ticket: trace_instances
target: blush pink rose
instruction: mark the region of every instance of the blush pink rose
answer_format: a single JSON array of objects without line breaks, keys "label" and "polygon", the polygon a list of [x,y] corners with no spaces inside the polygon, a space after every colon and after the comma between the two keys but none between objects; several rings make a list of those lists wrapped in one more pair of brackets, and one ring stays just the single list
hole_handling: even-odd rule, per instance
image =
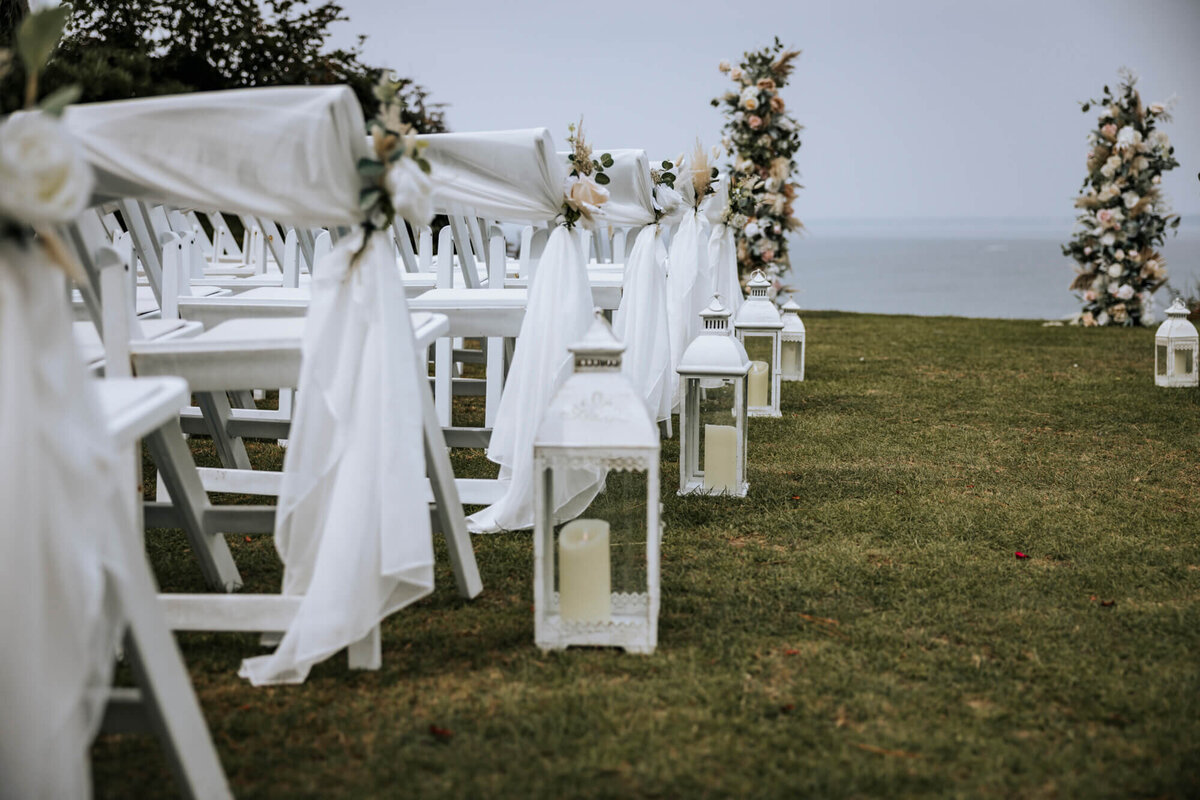
[{"label": "blush pink rose", "polygon": [[751,115],[747,116],[747,123],[752,130],[757,130],[762,127],[763,122],[761,118],[757,115]]},{"label": "blush pink rose", "polygon": [[1112,123],[1108,123],[1101,128],[1101,132],[1106,138],[1115,139],[1117,133],[1117,129],[1116,125]]}]

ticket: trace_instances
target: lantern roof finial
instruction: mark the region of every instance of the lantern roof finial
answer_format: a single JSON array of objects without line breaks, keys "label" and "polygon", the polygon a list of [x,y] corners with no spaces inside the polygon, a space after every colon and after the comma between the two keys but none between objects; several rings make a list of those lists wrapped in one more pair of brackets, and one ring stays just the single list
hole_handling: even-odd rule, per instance
[{"label": "lantern roof finial", "polygon": [[595,309],[593,321],[585,333],[583,338],[567,347],[574,357],[574,368],[576,372],[585,371],[619,371],[625,346],[615,335],[600,309]]}]

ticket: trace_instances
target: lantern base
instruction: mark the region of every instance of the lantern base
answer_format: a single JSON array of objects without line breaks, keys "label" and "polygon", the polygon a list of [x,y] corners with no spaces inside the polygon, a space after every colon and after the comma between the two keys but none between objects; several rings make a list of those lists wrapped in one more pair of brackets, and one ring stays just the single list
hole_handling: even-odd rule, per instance
[{"label": "lantern base", "polygon": [[677,493],[678,496],[696,495],[701,496],[712,496],[743,497],[747,495],[749,486],[748,482],[742,482],[737,489],[732,491],[725,489],[720,490],[714,489],[705,489],[702,479],[694,479],[687,482]]},{"label": "lantern base", "polygon": [[804,382],[804,375],[789,375],[785,373],[780,375],[780,380],[784,382]]},{"label": "lantern base", "polygon": [[777,410],[770,406],[749,406],[746,412],[748,417],[759,417],[778,418],[782,417],[781,411]]},{"label": "lantern base", "polygon": [[1155,381],[1156,386],[1167,388],[1185,388],[1200,386],[1200,376],[1193,376],[1190,378],[1184,378],[1160,376],[1156,376]]},{"label": "lantern base", "polygon": [[[657,621],[650,618],[650,599],[648,593],[626,593],[614,592],[611,596],[611,620],[604,622],[580,622],[563,619],[557,610],[538,615],[535,627],[535,645],[544,651],[565,649],[572,646],[616,647],[635,654],[652,654],[656,648]],[[558,592],[554,596],[554,608],[558,609]]]}]

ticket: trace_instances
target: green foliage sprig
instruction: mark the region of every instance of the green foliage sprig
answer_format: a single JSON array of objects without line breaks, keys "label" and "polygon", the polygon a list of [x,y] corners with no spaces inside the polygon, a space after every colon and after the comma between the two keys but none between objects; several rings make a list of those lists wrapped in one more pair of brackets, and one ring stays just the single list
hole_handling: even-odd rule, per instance
[{"label": "green foliage sprig", "polygon": [[605,153],[594,159],[592,148],[585,140],[582,118],[577,126],[573,123],[568,126],[567,142],[572,147],[567,159],[571,167],[564,189],[564,201],[560,214],[562,223],[571,229],[581,221],[587,224],[594,222],[594,214],[609,197],[604,187],[612,181],[604,170],[613,165],[614,160],[610,153]]},{"label": "green foliage sprig", "polygon": [[1076,275],[1070,286],[1084,305],[1074,321],[1084,325],[1147,325],[1152,323],[1151,294],[1167,282],[1166,262],[1160,251],[1168,230],[1178,229],[1180,218],[1171,212],[1161,188],[1161,175],[1179,165],[1168,137],[1156,125],[1170,121],[1170,102],[1144,105],[1136,88],[1136,75],[1124,68],[1116,92],[1104,85],[1101,97],[1081,103],[1083,114],[1098,109],[1097,125],[1088,135],[1087,174],[1074,205],[1080,210],[1073,239],[1062,247],[1062,253],[1076,260]]}]

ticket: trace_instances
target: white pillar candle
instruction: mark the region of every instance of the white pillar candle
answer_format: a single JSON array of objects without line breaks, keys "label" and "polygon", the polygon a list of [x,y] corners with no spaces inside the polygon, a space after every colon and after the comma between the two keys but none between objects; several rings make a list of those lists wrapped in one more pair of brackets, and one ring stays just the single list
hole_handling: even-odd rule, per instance
[{"label": "white pillar candle", "polygon": [[579,622],[609,622],[611,617],[610,523],[596,519],[578,519],[564,525],[559,535],[559,600],[560,614],[564,620]]},{"label": "white pillar candle", "polygon": [[734,426],[706,425],[705,424],[705,449],[703,487],[705,491],[714,492],[726,491],[732,493],[736,492],[737,446],[737,432]]},{"label": "white pillar candle", "polygon": [[799,343],[792,341],[784,341],[782,344],[782,356],[781,360],[782,368],[783,375],[794,375],[798,373],[799,351]]},{"label": "white pillar candle", "polygon": [[769,367],[766,361],[752,361],[749,373],[749,384],[747,406],[752,407],[761,407],[769,405],[768,392]]}]

